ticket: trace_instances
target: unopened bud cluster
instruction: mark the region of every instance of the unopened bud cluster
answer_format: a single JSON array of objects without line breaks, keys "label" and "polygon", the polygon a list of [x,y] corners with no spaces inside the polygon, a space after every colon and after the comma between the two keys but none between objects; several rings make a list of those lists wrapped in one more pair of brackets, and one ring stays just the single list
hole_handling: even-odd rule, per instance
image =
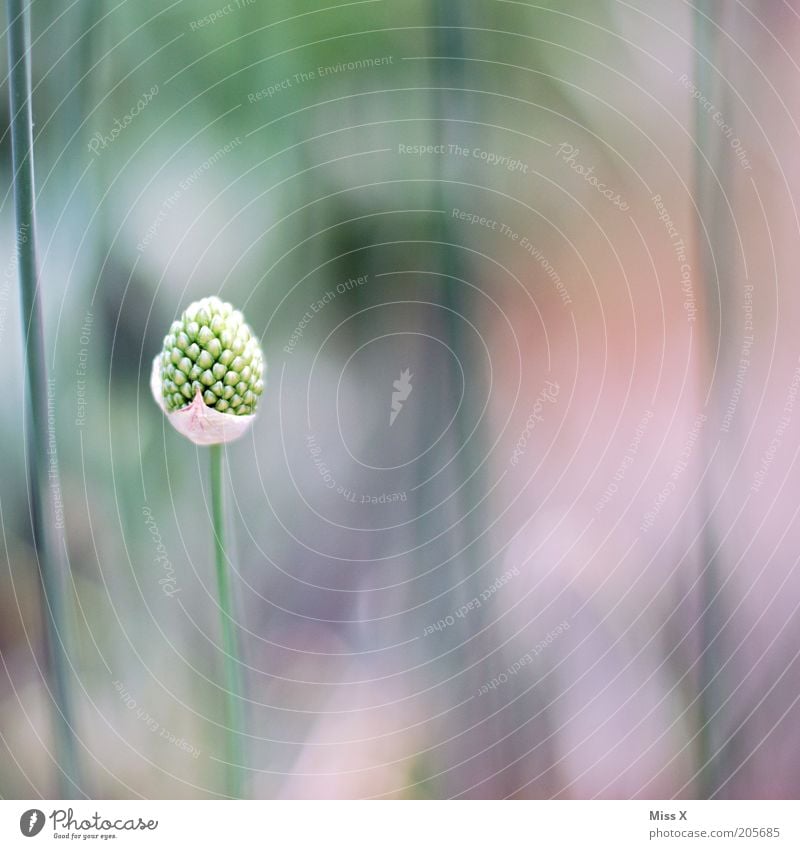
[{"label": "unopened bud cluster", "polygon": [[185,310],[180,319],[172,324],[163,345],[160,374],[162,383],[163,400],[168,412],[175,412],[189,405],[199,393],[207,406],[219,412],[242,416],[253,414],[263,390],[263,358],[259,343],[240,312],[213,295],[193,303]]}]

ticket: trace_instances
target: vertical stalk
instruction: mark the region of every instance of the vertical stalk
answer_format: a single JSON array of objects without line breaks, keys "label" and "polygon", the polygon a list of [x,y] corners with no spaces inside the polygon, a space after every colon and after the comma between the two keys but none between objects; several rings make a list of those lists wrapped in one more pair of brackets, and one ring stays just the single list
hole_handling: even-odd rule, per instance
[{"label": "vertical stalk", "polygon": [[[462,449],[456,462],[452,464],[455,472],[452,484],[461,489],[456,508],[460,518],[474,508],[485,490],[485,482],[480,471],[467,480],[483,457],[483,429],[478,425],[468,444],[470,427],[478,417],[473,397],[479,395],[484,386],[481,373],[475,368],[476,354],[462,319],[468,317],[471,309],[466,285],[460,281],[469,277],[469,269],[456,243],[449,215],[439,215],[435,232],[440,242],[440,266],[443,276],[441,303],[448,309],[442,321],[444,337],[449,341],[458,362],[463,363],[470,382],[453,424],[456,446]],[[434,105],[436,144],[446,144],[451,133],[446,118],[463,114],[463,94],[459,91],[445,91],[447,87],[460,88],[463,84],[463,63],[456,58],[452,62],[434,59],[433,79],[435,83]],[[461,30],[461,10],[449,0],[433,0],[433,27],[435,54],[440,57],[462,57],[465,52]],[[472,542],[462,555],[465,570],[474,571],[488,562],[486,546],[478,539],[483,513],[481,509],[473,512],[470,519],[463,519],[460,533],[454,530],[452,548],[472,537]],[[446,159],[442,157],[434,187],[434,207],[444,209],[447,205],[448,189],[445,182],[453,175]],[[455,386],[459,377],[453,365],[447,377],[449,385]],[[465,601],[474,595],[468,586],[463,589]]]},{"label": "vertical stalk", "polygon": [[[485,471],[478,469],[485,455],[486,432],[479,418],[480,399],[487,388],[479,352],[465,325],[477,300],[462,281],[471,277],[470,264],[458,246],[450,215],[436,215],[436,231],[440,243],[439,262],[443,276],[441,302],[447,309],[442,322],[442,334],[454,351],[454,360],[463,364],[467,382],[464,397],[452,426],[455,447],[462,450],[451,466],[453,471],[450,483],[461,490],[453,499],[459,524],[450,533],[450,550],[467,545],[452,567],[460,576],[470,576],[455,595],[447,594],[457,605],[476,596],[491,574],[493,558],[489,543],[481,534],[487,522],[485,504],[477,507],[488,487]],[[469,53],[464,38],[464,7],[453,0],[432,0],[433,50],[435,57],[432,72],[434,91],[433,109],[437,144],[446,144],[453,135],[448,118],[462,118],[468,114],[465,99],[465,59]],[[487,624],[482,611],[476,611],[472,618],[472,639],[467,647],[458,646],[452,655],[459,672],[477,657],[492,656],[492,660],[476,666],[462,678],[464,690],[474,692],[496,663],[502,667],[502,656],[488,635],[473,636]],[[445,210],[450,205],[448,180],[457,178],[447,157],[440,157],[432,207]],[[491,744],[477,766],[472,765],[473,780],[481,774],[497,774],[512,759],[502,747]],[[479,708],[474,701],[468,712],[470,724],[503,706],[493,694]],[[497,776],[490,784],[482,784],[480,792],[485,796],[498,797],[504,793],[503,777]],[[501,734],[503,717],[497,716],[488,723],[483,733],[492,741]],[[457,386],[458,376],[455,366],[451,365],[447,384]]]},{"label": "vertical stalk", "polygon": [[22,0],[7,0],[10,104],[16,237],[27,389],[25,433],[27,475],[33,541],[38,563],[50,692],[56,706],[54,736],[61,798],[70,798],[81,794],[73,728],[73,714],[68,682],[68,652],[69,636],[68,607],[69,589],[61,547],[63,538],[56,512],[55,494],[60,491],[55,455],[49,454],[48,407],[48,381],[43,331],[42,307],[36,253],[35,205],[28,8]]},{"label": "vertical stalk", "polygon": [[[704,519],[708,519],[702,539],[700,587],[700,616],[701,652],[698,681],[698,758],[699,764],[698,789],[700,798],[711,798],[720,786],[724,765],[724,749],[717,750],[716,715],[722,700],[718,678],[720,663],[719,637],[722,625],[719,594],[721,581],[716,522],[706,513],[712,509],[715,478],[710,469],[700,493]],[[714,287],[715,249],[719,256],[716,266],[724,276],[730,267],[721,260],[727,254],[722,246],[726,244],[724,217],[726,213],[719,202],[719,188],[715,185],[714,172],[724,175],[726,165],[717,138],[712,140],[710,118],[697,100],[694,113],[695,154],[694,187],[698,218],[696,228],[700,277],[704,285],[707,344],[707,377],[711,375],[720,327],[714,308],[721,304],[723,279],[719,281],[719,293]],[[698,0],[694,13],[695,73],[696,86],[714,101],[715,81],[712,66],[719,62],[715,30],[711,20],[715,6],[705,0]],[[711,448],[709,433],[704,433],[701,443],[707,453]],[[716,405],[716,395],[710,391],[708,396],[709,410],[713,412]],[[702,223],[708,228],[710,245],[706,238]]]},{"label": "vertical stalk", "polygon": [[225,545],[225,516],[223,466],[223,446],[218,444],[210,447],[212,516],[213,521],[218,599],[220,607],[223,660],[225,679],[225,705],[227,780],[228,794],[234,798],[242,798],[242,783],[243,753],[241,735],[244,727],[240,663],[235,623],[232,613],[232,598]]}]

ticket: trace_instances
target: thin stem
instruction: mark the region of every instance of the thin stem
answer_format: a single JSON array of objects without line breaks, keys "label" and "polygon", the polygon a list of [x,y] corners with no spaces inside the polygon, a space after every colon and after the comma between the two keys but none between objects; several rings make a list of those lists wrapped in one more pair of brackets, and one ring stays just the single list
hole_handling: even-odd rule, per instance
[{"label": "thin stem", "polygon": [[[715,479],[713,466],[701,484],[704,524],[701,553],[700,610],[701,655],[699,664],[698,721],[699,725],[698,746],[698,794],[700,798],[712,798],[721,785],[726,754],[723,747],[717,748],[716,717],[721,703],[719,641],[721,629],[720,568],[719,542],[713,515],[708,514],[714,499],[709,487]],[[695,154],[695,199],[699,214],[695,221],[700,278],[705,286],[708,346],[707,355],[707,372],[711,373],[714,362],[714,347],[720,328],[714,309],[717,304],[714,250],[726,243],[724,231],[724,215],[718,207],[713,176],[715,171],[724,175],[724,160],[718,146],[712,143],[710,118],[698,100],[695,105],[694,126],[696,143]],[[714,11],[712,3],[699,0],[694,11],[695,67],[696,86],[710,97],[715,89],[712,66],[719,62],[715,30],[711,20]],[[702,437],[705,450],[710,453],[709,434]],[[716,399],[709,393],[709,407],[713,412]],[[710,245],[703,229],[704,222],[709,229]]]},{"label": "thin stem", "polygon": [[227,556],[225,550],[225,511],[223,487],[223,450],[221,445],[213,445],[210,449],[211,473],[211,492],[218,598],[220,607],[223,660],[225,675],[225,706],[227,781],[228,794],[234,798],[242,798],[242,776],[243,760],[242,737],[244,722],[238,644],[233,615]]},{"label": "thin stem", "polygon": [[[467,283],[472,271],[464,256],[449,216],[436,216],[443,286],[440,300],[445,308],[442,331],[454,353],[453,359],[448,362],[448,383],[455,387],[459,379],[454,363],[463,363],[467,371],[467,384],[452,425],[455,447],[460,451],[450,467],[455,477],[452,483],[458,494],[452,497],[458,513],[458,524],[450,535],[452,548],[466,546],[457,561],[463,580],[459,589],[447,596],[457,605],[474,597],[491,572],[493,559],[483,531],[488,524],[485,504],[481,504],[488,486],[482,464],[487,445],[478,402],[487,390],[480,354],[465,322],[473,312]],[[452,0],[432,0],[433,56],[450,57],[434,60],[432,72],[434,90],[433,109],[437,144],[445,144],[451,139],[448,119],[458,119],[469,111],[462,91],[468,88],[464,78],[465,59],[469,54],[464,38],[464,8]],[[439,161],[438,179],[434,184],[433,208],[447,208],[451,200],[452,164],[444,156]],[[487,640],[488,620],[481,625],[482,611],[474,614],[471,650],[485,657],[494,651],[497,664],[501,662],[502,652]],[[471,669],[465,676],[466,686],[477,689],[486,674],[486,666],[472,666],[467,648],[456,645],[451,656],[457,668]],[[484,755],[487,772],[498,777],[507,761],[500,746],[494,746]],[[473,704],[470,709],[477,711],[475,718],[482,715],[483,708]],[[498,793],[503,791],[499,782],[494,785]]]},{"label": "thin stem", "polygon": [[26,432],[26,459],[32,533],[38,563],[50,689],[56,707],[54,732],[60,794],[63,799],[81,795],[73,728],[73,715],[68,683],[68,609],[69,587],[62,552],[63,518],[55,508],[61,497],[55,454],[50,453],[48,415],[49,387],[44,344],[42,310],[36,252],[35,199],[33,152],[28,7],[20,0],[7,0],[11,127],[17,252],[26,371],[27,399],[25,428]]}]

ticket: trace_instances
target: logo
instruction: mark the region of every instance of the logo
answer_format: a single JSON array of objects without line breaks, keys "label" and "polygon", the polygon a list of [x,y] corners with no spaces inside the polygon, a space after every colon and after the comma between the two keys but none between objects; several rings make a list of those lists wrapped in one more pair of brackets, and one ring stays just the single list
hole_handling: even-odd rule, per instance
[{"label": "logo", "polygon": [[395,390],[392,395],[390,418],[389,424],[392,425],[402,409],[404,403],[410,395],[413,388],[411,384],[411,379],[413,376],[407,368],[401,372],[399,379],[393,382],[393,386]]},{"label": "logo", "polygon": [[31,809],[24,812],[20,819],[20,828],[21,832],[24,836],[31,837],[38,835],[44,826],[45,822],[45,816],[42,810],[36,809]]}]

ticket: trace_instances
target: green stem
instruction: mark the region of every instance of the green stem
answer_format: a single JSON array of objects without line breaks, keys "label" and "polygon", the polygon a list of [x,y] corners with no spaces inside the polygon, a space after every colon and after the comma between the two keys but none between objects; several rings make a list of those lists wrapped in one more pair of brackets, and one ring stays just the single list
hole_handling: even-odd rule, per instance
[{"label": "green stem", "polygon": [[[710,489],[715,480],[712,467],[702,485],[702,515],[706,520],[701,549],[700,606],[701,655],[699,664],[698,721],[698,794],[700,798],[711,798],[721,786],[726,753],[723,749],[717,750],[717,715],[721,701],[719,673],[721,663],[719,645],[722,616],[720,594],[720,556],[715,553],[719,547],[718,534],[713,516],[708,515],[714,497]],[[707,336],[709,340],[708,357],[708,373],[714,361],[713,348],[720,326],[714,317],[717,298],[714,276],[714,250],[728,243],[724,229],[724,213],[719,207],[713,173],[719,173],[724,178],[726,164],[718,146],[712,143],[710,118],[697,100],[695,107],[694,123],[696,144],[695,155],[695,198],[699,213],[695,223],[700,275],[706,294]],[[694,14],[695,68],[696,85],[712,99],[716,85],[712,66],[719,62],[717,38],[710,19],[714,12],[713,4],[704,0],[698,0]],[[710,453],[709,435],[704,432],[702,439],[706,454]],[[702,222],[707,222],[711,244],[707,243]],[[708,409],[715,410],[716,399],[711,394]],[[727,279],[720,276],[720,296]],[[721,250],[720,257],[724,257],[727,251]]]},{"label": "green stem", "polygon": [[230,586],[227,556],[225,550],[225,510],[223,488],[223,450],[221,445],[214,445],[210,447],[211,473],[211,492],[218,598],[220,607],[223,660],[225,675],[225,714],[226,736],[227,784],[228,794],[234,798],[242,798],[243,785],[242,776],[243,761],[242,736],[244,725],[240,664],[235,623],[232,613],[232,596]]},{"label": "green stem", "polygon": [[35,201],[30,70],[30,38],[27,7],[22,0],[7,0],[11,128],[17,249],[28,402],[26,409],[26,460],[33,540],[38,562],[50,691],[56,707],[54,733],[60,795],[66,799],[82,794],[79,781],[68,677],[68,608],[69,588],[62,552],[62,521],[56,510],[56,499],[60,500],[60,487],[55,456],[49,453],[48,398],[49,385],[45,354],[41,298],[36,255]]}]

